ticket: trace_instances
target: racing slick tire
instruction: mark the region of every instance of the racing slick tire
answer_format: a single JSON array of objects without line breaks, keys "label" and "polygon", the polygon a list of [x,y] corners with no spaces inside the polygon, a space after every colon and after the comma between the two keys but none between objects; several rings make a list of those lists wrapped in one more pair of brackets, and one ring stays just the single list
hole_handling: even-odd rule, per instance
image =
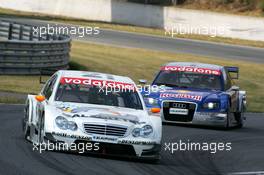
[{"label": "racing slick tire", "polygon": [[39,127],[38,134],[38,142],[40,146],[43,142],[44,144],[44,117],[43,115],[40,119]]},{"label": "racing slick tire", "polygon": [[24,110],[24,115],[22,119],[22,125],[23,135],[26,140],[29,140],[30,134],[30,127],[28,126],[29,114],[29,106],[27,105]]},{"label": "racing slick tire", "polygon": [[[235,114],[237,122],[238,122],[237,127],[238,128],[243,128],[244,124],[243,114],[242,113],[239,113]],[[237,120],[237,118],[238,118],[238,119]]]},{"label": "racing slick tire", "polygon": [[242,108],[241,112],[235,113],[235,118],[237,122],[237,128],[242,128],[244,125],[244,112],[242,112],[243,110]]},{"label": "racing slick tire", "polygon": [[229,107],[227,111],[227,115],[226,122],[224,128],[225,130],[229,130],[230,129],[230,125],[231,121],[230,122],[231,118],[230,104]]}]

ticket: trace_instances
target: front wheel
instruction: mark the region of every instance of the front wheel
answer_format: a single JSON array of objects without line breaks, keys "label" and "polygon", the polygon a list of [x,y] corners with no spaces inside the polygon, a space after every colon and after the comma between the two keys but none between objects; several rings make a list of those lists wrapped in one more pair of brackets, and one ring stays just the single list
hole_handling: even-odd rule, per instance
[{"label": "front wheel", "polygon": [[30,129],[28,124],[29,116],[29,106],[26,106],[24,111],[24,115],[22,121],[22,125],[23,135],[26,140],[29,140],[30,134]]},{"label": "front wheel", "polygon": [[237,112],[239,113],[235,113],[235,118],[237,122],[237,126],[238,128],[242,128],[244,125],[244,112]]},{"label": "front wheel", "polygon": [[228,130],[230,127],[231,121],[231,117],[230,106],[227,111],[227,115],[226,122],[224,128],[224,129]]},{"label": "front wheel", "polygon": [[44,116],[42,116],[40,120],[39,128],[38,133],[38,140],[39,142],[37,143],[41,144],[44,143]]},{"label": "front wheel", "polygon": [[225,124],[224,129],[228,130],[230,127],[230,118],[229,120],[230,116],[230,115],[227,114],[227,119]]},{"label": "front wheel", "polygon": [[237,123],[237,127],[240,128],[242,128],[244,125],[245,116],[244,115],[245,108],[242,104],[241,111],[240,112],[236,112],[235,114],[235,118]]}]

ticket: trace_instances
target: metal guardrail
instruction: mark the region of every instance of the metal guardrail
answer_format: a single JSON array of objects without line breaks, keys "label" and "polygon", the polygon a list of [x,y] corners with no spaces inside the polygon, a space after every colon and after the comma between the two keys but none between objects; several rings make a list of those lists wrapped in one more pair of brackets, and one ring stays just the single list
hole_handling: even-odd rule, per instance
[{"label": "metal guardrail", "polygon": [[33,31],[33,26],[17,23],[9,21],[0,20],[0,74],[9,74],[7,75],[18,74],[22,75],[29,74],[40,74],[41,69],[53,69],[51,70],[67,69],[69,61],[70,55],[71,40],[69,36],[65,35],[47,35],[41,36]]}]

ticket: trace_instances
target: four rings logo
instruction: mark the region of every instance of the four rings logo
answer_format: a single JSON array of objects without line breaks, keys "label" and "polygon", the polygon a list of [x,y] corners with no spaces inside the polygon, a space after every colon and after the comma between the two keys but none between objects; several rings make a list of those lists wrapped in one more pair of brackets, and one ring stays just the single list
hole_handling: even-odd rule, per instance
[{"label": "four rings logo", "polygon": [[175,108],[177,108],[186,109],[187,105],[186,104],[178,103],[174,103],[171,105]]}]

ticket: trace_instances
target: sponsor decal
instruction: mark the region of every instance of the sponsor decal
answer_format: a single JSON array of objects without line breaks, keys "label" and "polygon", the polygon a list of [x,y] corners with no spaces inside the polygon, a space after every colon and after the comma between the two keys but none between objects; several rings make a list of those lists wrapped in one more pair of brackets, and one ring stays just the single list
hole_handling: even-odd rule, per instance
[{"label": "sponsor decal", "polygon": [[161,93],[160,96],[160,98],[179,98],[188,99],[192,99],[197,101],[201,101],[202,100],[202,96],[194,95],[187,94],[183,93],[176,94],[166,93]]},{"label": "sponsor decal", "polygon": [[157,143],[153,141],[140,141],[126,140],[119,140],[118,143],[121,144],[125,144],[140,145],[153,145]]},{"label": "sponsor decal", "polygon": [[127,114],[123,115],[115,115],[104,113],[97,113],[99,114],[92,115],[78,114],[74,114],[72,117],[74,118],[75,117],[90,118],[103,119],[107,121],[108,120],[114,120],[119,121],[130,122],[134,124],[138,124],[140,123],[138,117],[134,115]]},{"label": "sponsor decal", "polygon": [[98,141],[98,140],[101,141],[115,142],[117,141],[117,138],[115,137],[101,136],[93,136],[93,140]]},{"label": "sponsor decal", "polygon": [[67,77],[63,77],[60,79],[60,83],[63,84],[69,84],[86,85],[97,86],[99,87],[112,88],[125,89],[134,90],[137,88],[134,85],[134,84],[120,82],[114,81],[104,80],[100,80],[88,78],[75,78]]},{"label": "sponsor decal", "polygon": [[114,120],[119,121],[130,122],[134,124],[140,124],[139,119],[136,115],[128,114],[123,114],[117,111],[106,108],[102,108],[86,107],[82,107],[70,106],[66,104],[61,104],[57,105],[57,108],[63,111],[63,115],[74,118],[94,118],[108,120]]},{"label": "sponsor decal", "polygon": [[74,139],[87,140],[91,140],[92,138],[87,136],[73,135],[65,133],[61,133],[53,132],[50,134],[57,136],[70,138]]},{"label": "sponsor decal", "polygon": [[160,68],[162,69],[161,70],[167,71],[171,71],[186,72],[191,72],[198,73],[202,74],[221,75],[221,71],[219,70],[204,68],[189,67],[181,66],[164,66]]}]

